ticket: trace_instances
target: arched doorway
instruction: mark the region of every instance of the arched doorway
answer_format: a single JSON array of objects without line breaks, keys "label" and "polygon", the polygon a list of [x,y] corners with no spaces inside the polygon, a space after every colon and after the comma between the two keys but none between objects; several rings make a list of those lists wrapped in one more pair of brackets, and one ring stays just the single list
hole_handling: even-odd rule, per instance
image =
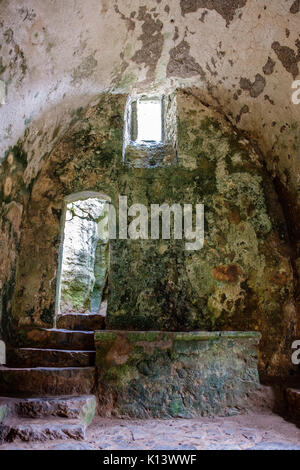
[{"label": "arched doorway", "polygon": [[56,299],[56,315],[69,313],[96,314],[106,315],[106,298],[108,282],[109,250],[108,214],[110,201],[109,197],[101,193],[86,191],[70,195],[65,198],[63,212],[61,232],[61,242],[59,258],[57,290]]}]

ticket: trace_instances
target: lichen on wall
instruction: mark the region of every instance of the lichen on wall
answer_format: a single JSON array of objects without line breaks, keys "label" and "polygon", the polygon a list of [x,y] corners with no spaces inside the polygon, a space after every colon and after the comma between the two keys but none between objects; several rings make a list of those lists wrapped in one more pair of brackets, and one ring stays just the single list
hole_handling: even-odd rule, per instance
[{"label": "lichen on wall", "polygon": [[[53,326],[60,238],[60,226],[64,197],[82,191],[96,191],[109,196],[117,209],[119,195],[128,196],[128,204],[139,203],[146,205],[168,203],[203,203],[205,207],[205,243],[201,251],[187,252],[183,240],[111,240],[109,278],[107,327],[111,329],[186,331],[195,330],[256,330],[262,333],[259,354],[260,373],[265,376],[288,375],[293,368],[290,363],[290,346],[295,334],[297,316],[294,303],[294,278],[287,226],[273,183],[255,146],[235,129],[219,110],[205,101],[201,89],[176,90],[178,162],[170,167],[138,168],[127,166],[122,160],[124,116],[127,95],[102,93],[92,105],[82,110],[50,154],[46,157],[40,172],[28,188],[30,198],[22,197],[24,204],[15,282],[9,300],[11,304],[9,315],[15,332],[22,335],[22,329],[34,326]],[[23,183],[15,177],[12,184],[21,189]],[[3,178],[7,178],[7,168]]]},{"label": "lichen on wall", "polygon": [[5,161],[0,168],[0,218],[1,222],[0,227],[0,251],[1,255],[0,270],[0,334],[7,338],[10,334],[11,326],[12,300],[15,282],[21,233],[21,226],[24,210],[24,206],[28,199],[29,193],[23,182],[23,174],[26,163],[26,155],[22,149],[22,145],[19,143],[7,152]]},{"label": "lichen on wall", "polygon": [[6,89],[6,103],[1,105],[0,140],[0,160],[4,162],[6,150],[21,140],[28,162],[23,169],[25,185],[29,186],[38,174],[53,147],[86,105],[93,105],[98,94],[108,90],[131,94],[153,92],[169,93],[180,87],[196,86],[202,90],[206,102],[221,109],[225,117],[240,131],[247,135],[264,157],[268,172],[272,175],[288,224],[293,249],[294,269],[298,274],[298,296],[300,300],[299,263],[300,178],[299,130],[300,106],[292,103],[292,83],[299,78],[300,57],[299,50],[299,1],[293,0],[271,2],[238,0],[231,1],[211,0],[183,0],[176,2],[167,0],[133,1],[82,0],[66,2],[59,0],[49,2],[2,0],[0,7],[0,78]]},{"label": "lichen on wall", "polygon": [[[122,96],[102,94],[94,106],[81,111],[81,119],[74,121],[61,143],[54,149],[30,187],[30,203],[27,199],[22,222],[22,232],[20,236],[18,265],[10,297],[10,320],[12,333],[20,332],[20,328],[33,325],[52,327],[54,322],[59,254],[61,239],[60,227],[65,196],[83,191],[92,190],[109,195],[112,190],[111,185],[114,175],[116,162],[121,163],[123,131],[122,126],[126,97]],[[20,198],[25,199],[20,186],[18,188]]]},{"label": "lichen on wall", "polygon": [[[196,89],[177,92],[178,134],[178,165],[167,169],[129,171],[126,186],[129,203],[140,202],[145,204],[165,202],[171,204],[175,202],[205,203],[205,243],[202,251],[189,253],[185,251],[183,242],[176,240],[144,241],[117,241],[112,250],[111,285],[118,284],[123,286],[121,296],[112,289],[108,313],[109,327],[117,329],[159,329],[172,331],[198,329],[212,330],[219,329],[255,329],[263,332],[261,361],[271,375],[278,367],[278,339],[286,327],[290,340],[295,334],[296,313],[293,298],[293,272],[289,256],[287,228],[271,181],[263,166],[260,156],[249,142],[239,137],[235,130],[213,108],[205,106]],[[289,367],[289,350],[285,349],[285,365]],[[126,275],[128,266],[132,274],[130,278]],[[289,315],[293,311],[293,321]]]},{"label": "lichen on wall", "polygon": [[149,418],[189,418],[214,415],[229,416],[258,405],[259,380],[257,370],[257,354],[256,347],[259,340],[259,333],[227,332],[206,332],[176,333],[152,331],[144,332],[100,331],[95,333],[96,355],[96,364],[99,375],[98,390],[100,405],[100,412],[102,416],[126,417],[142,419]]},{"label": "lichen on wall", "polygon": [[[255,139],[264,153],[270,171],[277,176],[289,195],[293,193],[293,204],[299,203],[299,146],[295,147],[294,142],[298,134],[294,126],[299,120],[300,106],[291,102],[292,82],[299,77],[299,2],[294,0],[272,2],[241,0],[182,0],[177,2],[151,0],[145,3],[138,0],[127,2],[116,0],[80,0],[75,3],[56,0],[50,3],[29,0],[20,4],[19,0],[2,0],[0,8],[0,78],[7,86],[6,104],[1,106],[1,113],[4,117],[1,121],[0,160],[4,160],[4,151],[25,135],[25,146],[31,163],[27,171],[27,179],[37,174],[40,161],[67,128],[77,109],[91,103],[98,94],[106,90],[115,90],[127,93],[174,90],[178,87],[195,86],[202,88],[212,104],[220,106],[232,123]],[[277,144],[278,140],[285,142],[285,148]]]}]

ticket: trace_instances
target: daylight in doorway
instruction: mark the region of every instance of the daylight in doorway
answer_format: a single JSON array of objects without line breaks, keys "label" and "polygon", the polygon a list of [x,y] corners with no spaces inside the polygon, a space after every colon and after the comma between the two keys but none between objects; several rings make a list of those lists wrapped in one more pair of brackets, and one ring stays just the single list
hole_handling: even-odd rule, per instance
[{"label": "daylight in doorway", "polygon": [[108,241],[108,202],[95,197],[91,197],[86,199],[71,201],[66,204],[64,221],[59,290],[59,312],[74,312],[100,314],[104,307],[107,282],[109,260]]}]

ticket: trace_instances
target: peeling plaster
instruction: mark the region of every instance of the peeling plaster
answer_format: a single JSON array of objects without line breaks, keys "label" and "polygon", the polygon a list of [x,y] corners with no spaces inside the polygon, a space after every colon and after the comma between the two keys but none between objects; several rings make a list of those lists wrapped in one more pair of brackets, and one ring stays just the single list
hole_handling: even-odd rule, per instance
[{"label": "peeling plaster", "polygon": [[161,57],[164,39],[162,34],[163,24],[159,19],[154,19],[150,13],[147,13],[147,7],[142,5],[139,9],[137,20],[139,21],[143,21],[142,28],[142,34],[138,38],[142,43],[142,47],[132,56],[132,60],[137,64],[144,64],[148,68],[147,75],[147,79],[150,80],[154,78],[155,69],[160,58]]},{"label": "peeling plaster", "polygon": [[276,65],[275,61],[272,60],[271,57],[268,57],[268,61],[266,63],[263,68],[263,71],[265,75],[271,75],[273,73],[275,65]]},{"label": "peeling plaster", "polygon": [[250,91],[249,92],[251,97],[253,98],[257,98],[263,91],[265,87],[266,83],[266,81],[264,77],[259,74],[256,74],[255,79],[253,83],[248,79],[243,77],[240,80],[240,87],[244,90]]},{"label": "peeling plaster", "polygon": [[[295,144],[297,131],[292,124],[300,121],[300,107],[292,104],[290,98],[292,80],[299,78],[300,49],[299,44],[299,0],[273,2],[237,0],[184,0],[180,2],[128,0],[80,0],[41,2],[37,0],[3,0],[0,4],[0,77],[7,87],[6,104],[1,106],[0,125],[0,160],[4,161],[7,150],[21,138],[27,153],[28,164],[24,176],[27,185],[39,171],[45,158],[73,120],[78,118],[81,110],[97,99],[98,94],[106,90],[129,93],[144,92],[168,92],[178,87],[198,86],[203,92],[203,98],[211,104],[218,106],[239,130],[254,138],[265,156],[268,170],[295,194],[300,193],[300,150]],[[281,136],[283,128],[289,129],[289,137]]]},{"label": "peeling plaster", "polygon": [[237,11],[245,6],[248,0],[181,0],[180,3],[182,15],[185,16],[186,14],[195,12],[201,8],[205,8],[211,10],[215,10],[219,15],[223,17],[226,22],[227,27],[234,18]]},{"label": "peeling plaster", "polygon": [[290,9],[290,12],[293,14],[295,14],[299,12],[300,10],[300,0],[295,0],[292,5]]},{"label": "peeling plaster", "polygon": [[298,64],[300,61],[300,43],[299,38],[295,43],[297,47],[297,53],[294,52],[294,50],[286,46],[282,46],[278,41],[273,42],[272,47],[283,66],[293,77],[294,79],[298,76],[299,72]]},{"label": "peeling plaster", "polygon": [[167,66],[167,77],[172,77],[172,76],[184,78],[192,77],[198,74],[202,81],[205,77],[205,73],[202,68],[190,54],[190,45],[184,40],[170,51],[170,59]]}]

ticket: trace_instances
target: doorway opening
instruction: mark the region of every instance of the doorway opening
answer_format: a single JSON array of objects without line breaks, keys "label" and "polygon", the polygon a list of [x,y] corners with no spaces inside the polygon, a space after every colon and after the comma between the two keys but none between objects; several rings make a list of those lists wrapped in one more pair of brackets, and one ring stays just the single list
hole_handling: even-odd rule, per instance
[{"label": "doorway opening", "polygon": [[93,193],[79,193],[68,198],[65,202],[62,231],[57,296],[57,314],[76,313],[106,315],[108,282],[109,254],[109,239],[108,220],[109,202],[107,197]]}]

